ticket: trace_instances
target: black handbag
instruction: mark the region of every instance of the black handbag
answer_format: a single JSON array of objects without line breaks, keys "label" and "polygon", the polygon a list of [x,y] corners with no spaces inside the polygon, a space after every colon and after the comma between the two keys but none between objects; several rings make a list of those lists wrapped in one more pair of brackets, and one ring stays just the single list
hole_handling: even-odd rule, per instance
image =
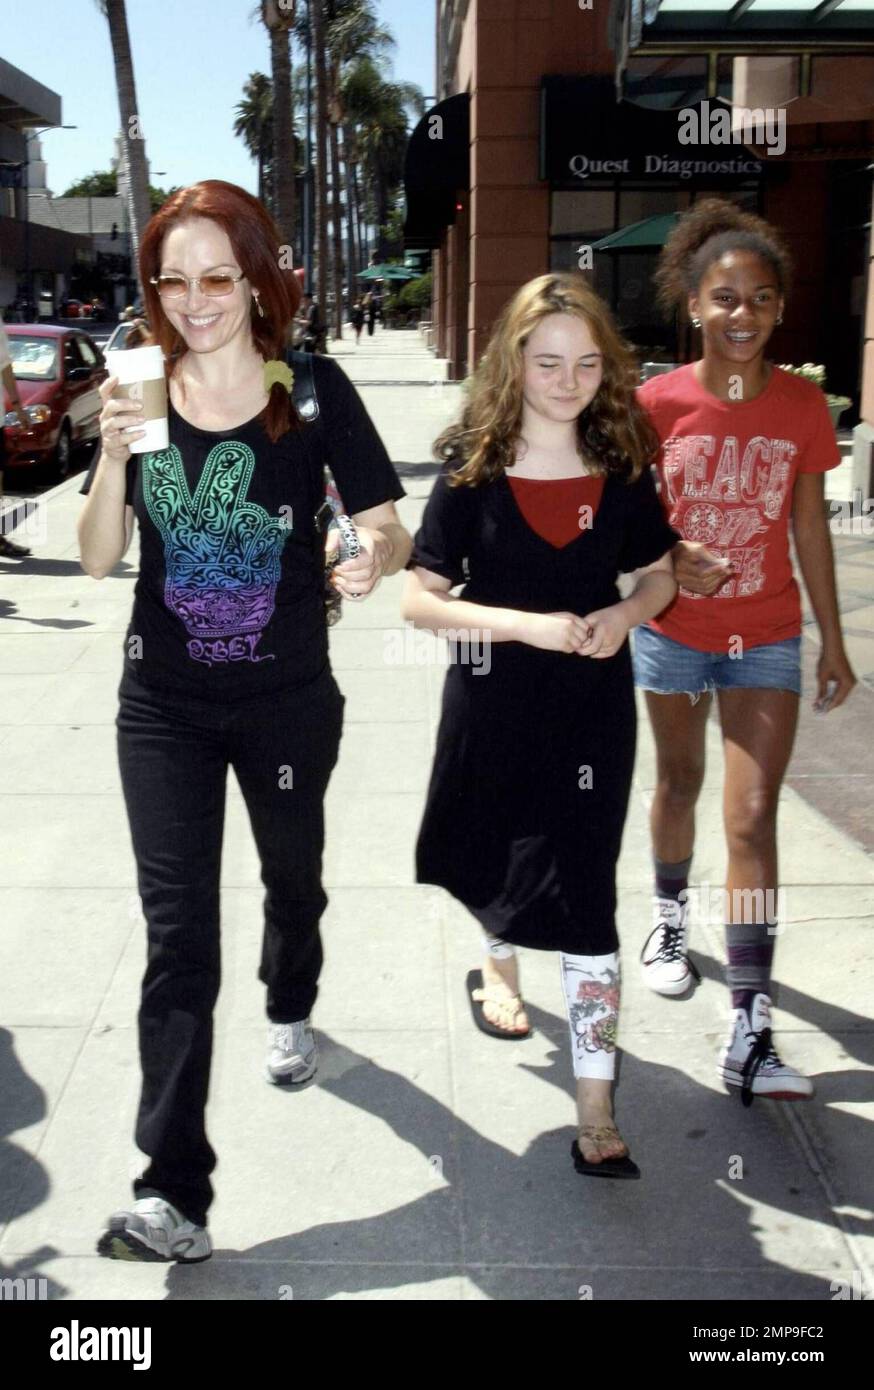
[{"label": "black handbag", "polygon": [[[327,623],[332,626],[342,615],[342,597],[329,581],[330,572],[335,564],[357,556],[361,551],[353,522],[346,512],[338,489],[329,466],[326,462],[323,466],[324,482],[323,500],[314,517],[317,539],[323,558],[329,532],[334,529],[339,531],[339,545],[333,561],[324,561],[325,579],[325,602]],[[310,353],[288,348],[285,359],[295,374],[291,394],[292,403],[302,420],[309,425],[319,419],[320,411]]]}]

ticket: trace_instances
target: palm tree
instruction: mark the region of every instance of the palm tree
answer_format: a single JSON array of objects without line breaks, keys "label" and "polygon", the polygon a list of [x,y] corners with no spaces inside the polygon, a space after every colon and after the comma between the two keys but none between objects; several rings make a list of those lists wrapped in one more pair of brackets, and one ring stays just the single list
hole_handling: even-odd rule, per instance
[{"label": "palm tree", "polygon": [[273,166],[273,90],[271,80],[263,73],[255,72],[250,74],[243,90],[243,98],[237,105],[233,132],[242,138],[251,156],[257,160],[258,170],[258,199],[268,207],[272,207],[274,191]]},{"label": "palm tree", "polygon": [[425,106],[423,94],[415,84],[385,82],[372,60],[365,56],[348,73],[343,84],[344,102],[356,125],[356,154],[367,185],[366,212],[377,227],[376,259],[383,259],[384,234],[381,230],[387,220],[391,203],[402,183],[406,149],[408,141],[408,111],[417,117],[424,113]]},{"label": "palm tree", "polygon": [[[342,74],[350,63],[365,56],[387,58],[394,41],[389,31],[379,24],[371,0],[327,0],[327,18],[326,33],[328,97],[327,104],[332,162],[332,199],[333,275],[335,286],[343,286],[343,262],[342,191],[346,194],[348,238],[347,276],[351,292],[356,276],[357,264],[352,233],[352,220],[350,163],[342,88]],[[335,292],[333,333],[335,337],[342,337],[342,294]],[[344,134],[342,152],[338,141],[341,126]]]},{"label": "palm tree", "polygon": [[[316,196],[315,200],[317,268],[317,296],[322,313],[326,315],[328,282],[328,243],[327,234],[328,206],[327,155],[328,151],[327,128],[327,74],[325,36],[325,0],[309,0],[309,12],[312,29],[312,46],[316,78],[316,109],[315,132],[316,160]],[[334,294],[339,295],[341,286],[337,286]]]},{"label": "palm tree", "polygon": [[295,231],[295,149],[292,106],[292,77],[290,47],[290,34],[295,18],[295,0],[261,0],[261,20],[269,34],[270,42],[273,97],[273,155],[272,164],[275,199],[275,214],[285,243],[293,246]]},{"label": "palm tree", "polygon": [[142,233],[151,214],[147,165],[136,94],[133,64],[126,13],[125,0],[96,0],[99,8],[108,21],[114,63],[121,124],[121,147],[125,163],[131,242],[132,272],[139,285],[138,257]]}]

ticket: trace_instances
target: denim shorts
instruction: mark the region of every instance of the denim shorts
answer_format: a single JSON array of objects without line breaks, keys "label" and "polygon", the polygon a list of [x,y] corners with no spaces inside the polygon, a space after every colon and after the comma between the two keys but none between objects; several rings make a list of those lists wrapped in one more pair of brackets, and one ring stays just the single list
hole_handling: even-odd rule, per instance
[{"label": "denim shorts", "polygon": [[724,652],[705,652],[678,642],[645,625],[640,625],[633,632],[633,663],[635,684],[640,688],[662,694],[687,693],[695,701],[701,693],[725,689],[775,688],[801,695],[800,636],[746,649],[734,656]]}]

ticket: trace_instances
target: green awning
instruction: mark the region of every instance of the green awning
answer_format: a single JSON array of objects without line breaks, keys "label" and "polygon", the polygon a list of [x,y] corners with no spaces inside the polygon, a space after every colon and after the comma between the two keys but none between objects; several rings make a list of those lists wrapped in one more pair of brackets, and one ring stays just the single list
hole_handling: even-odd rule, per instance
[{"label": "green awning", "polygon": [[369,267],[358,274],[357,278],[369,280],[383,279],[392,280],[407,280],[419,277],[420,272],[414,269],[397,264],[385,263]]},{"label": "green awning", "polygon": [[670,213],[652,216],[611,233],[592,244],[592,249],[613,251],[628,250],[660,249],[678,221],[678,213]]}]

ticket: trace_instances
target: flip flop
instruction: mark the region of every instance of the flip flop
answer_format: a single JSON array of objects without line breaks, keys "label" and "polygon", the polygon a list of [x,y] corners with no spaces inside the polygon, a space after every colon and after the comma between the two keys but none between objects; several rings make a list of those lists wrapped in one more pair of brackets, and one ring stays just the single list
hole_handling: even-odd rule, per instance
[{"label": "flip flop", "polygon": [[509,997],[484,986],[481,970],[471,970],[466,977],[466,988],[470,1002],[473,1019],[478,1029],[489,1036],[505,1040],[522,1040],[531,1036],[531,1029],[521,1032],[503,1029],[493,1024],[485,1017],[483,1005],[486,1002],[509,1006],[517,999],[521,1005],[521,996],[517,995]]},{"label": "flip flop", "polygon": [[[640,1170],[627,1154],[621,1157],[604,1159],[598,1163],[589,1162],[583,1157],[577,1138],[572,1142],[571,1153],[575,1169],[580,1175],[625,1179],[638,1179],[642,1176]],[[603,1130],[608,1128],[612,1132],[618,1133],[614,1126],[602,1128],[602,1137],[606,1137]]]}]

